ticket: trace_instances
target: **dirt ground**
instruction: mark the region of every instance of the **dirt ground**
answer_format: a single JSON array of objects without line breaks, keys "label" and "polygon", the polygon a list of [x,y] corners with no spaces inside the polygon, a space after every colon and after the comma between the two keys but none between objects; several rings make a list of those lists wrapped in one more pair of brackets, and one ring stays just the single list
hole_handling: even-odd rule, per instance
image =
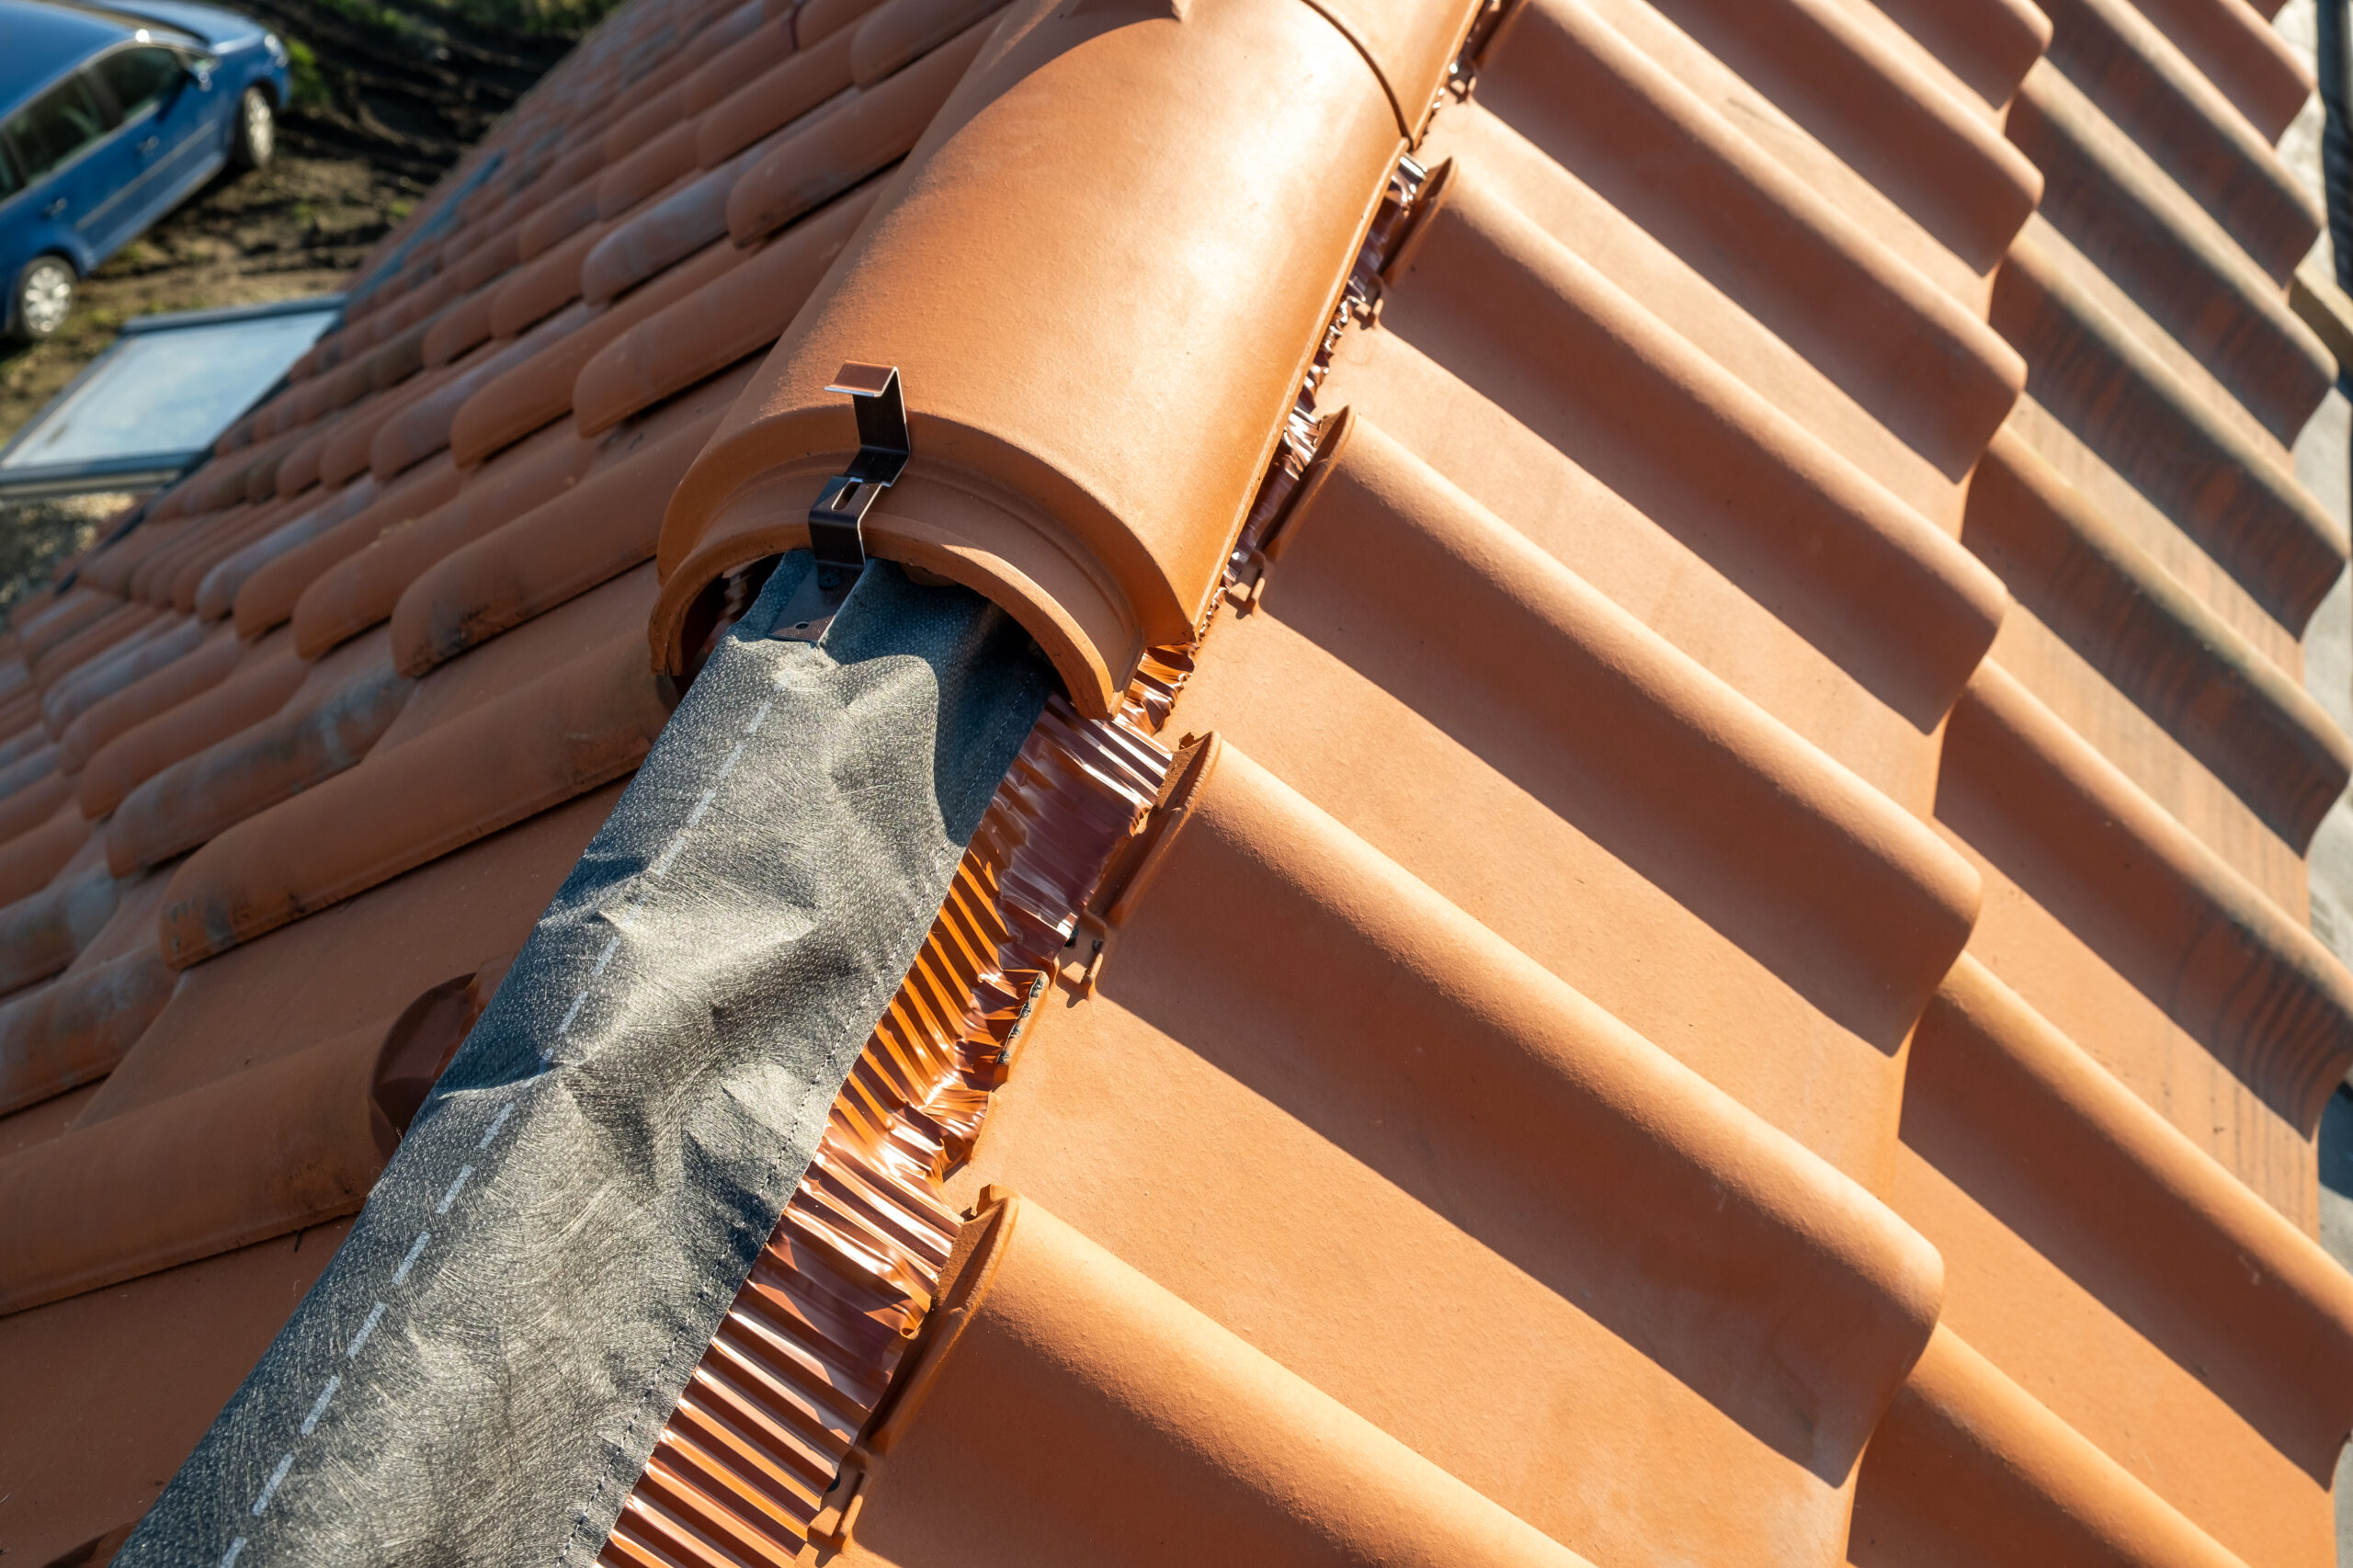
[{"label": "dirt ground", "polygon": [[[53,339],[28,349],[0,348],[0,444],[8,438],[111,340],[121,322],[140,314],[260,302],[333,291],[367,251],[576,39],[612,0],[458,0],[396,5],[369,0],[222,0],[278,29],[293,55],[294,102],[281,112],[278,153],[267,168],[216,180],[81,283],[73,319]],[[0,506],[0,615],[45,581],[129,498],[114,496]]]}]

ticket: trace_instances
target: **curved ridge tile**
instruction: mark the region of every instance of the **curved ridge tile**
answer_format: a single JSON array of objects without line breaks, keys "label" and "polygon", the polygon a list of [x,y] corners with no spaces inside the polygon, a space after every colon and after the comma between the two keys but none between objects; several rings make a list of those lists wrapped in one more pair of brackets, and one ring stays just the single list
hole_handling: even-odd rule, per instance
[{"label": "curved ridge tile", "polygon": [[2308,1474],[2333,1471],[2353,1408],[2353,1279],[2313,1241],[2198,1147],[1972,958],[1964,955],[1924,1015],[1913,1046],[1904,1124],[1904,1142],[2028,1234],[2212,1388]]},{"label": "curved ridge tile", "polygon": [[177,979],[152,941],[120,957],[97,964],[0,1007],[0,1115],[6,1115],[106,1074],[129,1050],[170,996]]},{"label": "curved ridge tile", "polygon": [[2032,154],[2051,182],[2041,207],[2042,215],[2216,375],[2279,440],[2292,443],[2337,376],[2336,365],[2318,338],[2290,310],[2280,290],[2061,73],[2045,65],[2029,74],[2007,119],[2008,133]]},{"label": "curved ridge tile", "polygon": [[876,533],[876,549],[989,594],[1040,640],[1083,711],[1108,713],[1147,646],[1188,641],[1208,602],[1400,149],[1393,108],[1359,52],[1311,9],[1198,0],[1180,26],[1120,26],[1111,16],[1063,15],[1037,1],[1005,17],[896,177],[893,203],[835,267],[674,497],[662,539],[665,589],[651,636],[665,665],[681,667],[686,615],[709,585],[741,564],[806,541],[806,512],[819,484],[856,449],[850,410],[825,388],[847,359],[901,367],[917,456],[885,503],[901,534]]},{"label": "curved ridge tile", "polygon": [[[1934,727],[1991,642],[2005,598],[1994,576],[1950,539],[1665,326],[1577,256],[1466,176],[1457,176],[1392,262],[1382,326],[1431,353],[1700,552],[1923,731]],[[1692,463],[1695,435],[1704,440],[1705,466]]]},{"label": "curved ridge tile", "polygon": [[2063,1562],[2103,1568],[2245,1568],[2245,1564],[2026,1392],[1952,1332],[1940,1325],[1881,1423],[1858,1482],[1850,1552],[1857,1568],[1969,1568],[2007,1562]]},{"label": "curved ridge tile", "polygon": [[958,1561],[986,1568],[1095,1557],[1169,1568],[1196,1560],[1210,1518],[1217,1553],[1266,1567],[1585,1568],[1578,1558],[1029,1200],[1003,1198],[965,1229],[940,1299],[948,1304],[919,1363],[901,1375],[909,1391],[880,1429],[859,1539],[908,1562]]},{"label": "curved ridge tile", "polygon": [[2343,534],[2279,459],[2208,407],[2147,347],[2135,339],[2029,235],[2022,236],[1996,278],[1992,312],[1995,324],[2029,356],[2029,392],[2168,516],[2251,592],[2291,633],[2299,633],[2346,564],[2348,545]]},{"label": "curved ridge tile", "polygon": [[1990,660],[1974,678],[1949,723],[1937,817],[2025,889],[2273,1108],[2309,1136],[2327,1096],[2353,1063],[2353,976],[2311,935],[2155,804],[2003,670]]},{"label": "curved ridge tile", "polygon": [[1658,7],[1912,214],[1929,233],[1981,274],[1995,267],[2042,190],[2042,178],[2034,165],[1979,113],[1954,97],[1934,77],[1875,37],[1836,0],[1657,0]]},{"label": "curved ridge tile", "polygon": [[[254,815],[353,766],[372,747],[404,706],[415,685],[395,673],[377,639],[353,643],[313,668],[307,699],[299,692],[279,711],[157,772],[132,790],[115,810],[106,835],[108,863],[121,875],[155,866],[196,847]],[[259,681],[239,684],[241,695],[264,689]]]},{"label": "curved ridge tile", "polygon": [[2353,774],[2353,746],[2314,699],[2134,544],[2018,436],[2007,428],[1997,434],[1971,486],[1961,541],[2003,577],[2014,595],[2203,763],[2300,854]]},{"label": "curved ridge tile", "polygon": [[1483,55],[1478,98],[1707,276],[1951,479],[1963,476],[2025,382],[2025,368],[1985,324],[1854,222],[1577,0],[1527,0]]}]

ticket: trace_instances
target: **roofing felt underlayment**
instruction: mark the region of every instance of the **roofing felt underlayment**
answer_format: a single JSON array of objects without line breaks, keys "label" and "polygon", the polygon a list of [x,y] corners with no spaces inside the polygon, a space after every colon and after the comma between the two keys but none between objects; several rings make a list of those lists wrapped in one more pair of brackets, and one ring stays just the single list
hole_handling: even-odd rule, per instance
[{"label": "roofing felt underlayment", "polygon": [[[2318,1244],[2317,1123],[2353,1057],[2353,976],[2314,931],[2307,863],[2344,840],[2353,694],[2303,678],[2346,616],[2345,472],[2300,480],[2353,319],[2312,255],[2324,209],[2279,144],[2313,108],[2312,72],[2248,0],[636,0],[613,15],[358,270],[345,319],[192,474],[127,517],[15,621],[0,717],[0,1548],[46,1562],[1161,1562],[2321,1564],[2334,1560],[2331,1485],[2353,1413],[2353,1279]],[[1018,720],[952,792],[928,769],[949,699],[844,700],[706,785],[756,714],[754,664],[858,687],[868,608],[899,594],[995,628],[995,654],[922,659],[932,688]],[[897,367],[914,455],[859,530],[876,561],[818,646],[776,638],[823,489],[859,449],[843,366]],[[790,955],[855,927],[850,1006]],[[684,900],[662,943],[624,944],[638,893]],[[622,963],[647,1011],[590,1015],[601,962]],[[936,790],[918,875],[877,873]]]}]

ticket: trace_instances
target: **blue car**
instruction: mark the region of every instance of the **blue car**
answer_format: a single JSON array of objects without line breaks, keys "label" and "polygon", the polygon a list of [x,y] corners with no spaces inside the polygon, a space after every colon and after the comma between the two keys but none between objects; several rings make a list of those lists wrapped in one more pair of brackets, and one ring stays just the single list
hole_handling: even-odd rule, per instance
[{"label": "blue car", "polygon": [[140,0],[128,6],[0,0],[0,277],[9,290],[0,305],[0,331],[22,342],[46,337],[64,324],[76,281],[175,208],[226,165],[257,167],[268,161],[289,85],[286,48],[275,34],[232,12],[180,0]]}]

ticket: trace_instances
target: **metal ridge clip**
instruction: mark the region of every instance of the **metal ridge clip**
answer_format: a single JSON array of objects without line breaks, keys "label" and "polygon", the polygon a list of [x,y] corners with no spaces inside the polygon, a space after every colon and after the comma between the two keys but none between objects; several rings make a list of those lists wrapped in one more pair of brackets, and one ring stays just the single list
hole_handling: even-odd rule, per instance
[{"label": "metal ridge clip", "polygon": [[862,539],[862,521],[877,497],[901,476],[911,454],[908,422],[898,369],[851,362],[843,364],[825,390],[850,396],[861,447],[845,472],[825,481],[807,517],[814,569],[779,618],[777,639],[818,642],[869,560]]}]

